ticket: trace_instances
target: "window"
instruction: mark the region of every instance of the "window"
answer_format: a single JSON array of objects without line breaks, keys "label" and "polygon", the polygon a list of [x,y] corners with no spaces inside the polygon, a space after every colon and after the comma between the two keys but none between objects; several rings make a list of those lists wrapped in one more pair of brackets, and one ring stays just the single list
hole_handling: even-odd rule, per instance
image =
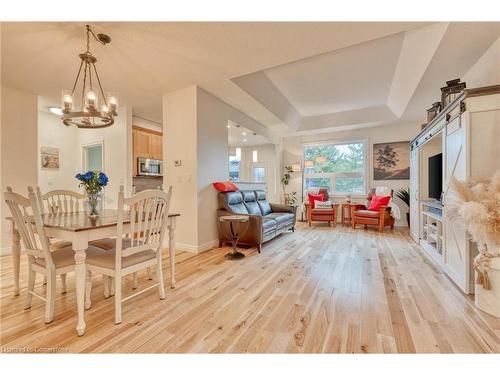
[{"label": "window", "polygon": [[257,150],[253,150],[252,153],[252,160],[254,163],[258,162],[258,152]]},{"label": "window", "polygon": [[239,181],[240,177],[240,170],[241,152],[241,148],[237,147],[234,152],[235,154],[233,155],[229,154],[229,180],[232,181]]},{"label": "window", "polygon": [[103,171],[103,142],[99,142],[93,144],[83,145],[82,150],[83,148],[83,169],[86,171]]},{"label": "window", "polygon": [[236,156],[229,156],[229,177],[230,181],[239,181],[240,166],[240,162],[241,161],[237,160]]},{"label": "window", "polygon": [[366,189],[365,146],[363,142],[351,142],[353,143],[337,144],[333,143],[312,145],[304,145],[304,192],[307,192],[310,187],[326,187],[331,195],[365,195]]},{"label": "window", "polygon": [[266,181],[265,174],[265,167],[255,166],[256,167],[252,167],[252,182],[260,183]]}]

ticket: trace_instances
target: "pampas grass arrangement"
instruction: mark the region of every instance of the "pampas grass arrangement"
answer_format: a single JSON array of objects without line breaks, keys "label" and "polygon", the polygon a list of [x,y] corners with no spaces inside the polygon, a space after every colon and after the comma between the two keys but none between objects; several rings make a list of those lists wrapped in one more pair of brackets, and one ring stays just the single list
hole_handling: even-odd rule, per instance
[{"label": "pampas grass arrangement", "polygon": [[465,183],[453,178],[450,182],[450,189],[447,200],[447,205],[448,209],[447,214],[450,218],[459,218],[463,219],[467,230],[470,234],[473,241],[477,243],[479,248],[480,253],[474,260],[474,267],[478,274],[476,282],[484,287],[484,289],[490,289],[490,285],[488,275],[488,268],[491,258],[500,256],[500,252],[491,252],[488,247],[500,247],[500,171],[499,169],[489,181],[470,183]]}]

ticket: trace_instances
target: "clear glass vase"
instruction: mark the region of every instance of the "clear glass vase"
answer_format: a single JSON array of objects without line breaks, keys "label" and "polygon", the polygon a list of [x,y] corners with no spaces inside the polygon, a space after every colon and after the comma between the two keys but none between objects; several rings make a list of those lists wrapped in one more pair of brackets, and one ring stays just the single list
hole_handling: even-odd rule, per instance
[{"label": "clear glass vase", "polygon": [[99,193],[93,194],[87,194],[87,198],[86,198],[84,203],[85,209],[86,214],[90,217],[94,218],[99,216],[102,210],[102,199],[100,191]]}]

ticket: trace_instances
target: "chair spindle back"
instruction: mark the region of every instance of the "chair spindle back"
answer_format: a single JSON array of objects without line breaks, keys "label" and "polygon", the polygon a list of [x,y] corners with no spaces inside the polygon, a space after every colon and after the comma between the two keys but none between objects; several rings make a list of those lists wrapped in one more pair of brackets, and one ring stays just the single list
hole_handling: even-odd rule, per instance
[{"label": "chair spindle back", "polygon": [[86,195],[68,190],[55,190],[42,194],[39,186],[37,189],[37,194],[42,214],[47,213],[53,214],[78,212],[84,208],[82,202]]},{"label": "chair spindle back", "polygon": [[[129,198],[124,198],[123,186],[121,186],[118,198],[118,222],[116,248],[117,256],[115,257],[117,269],[121,267],[121,258],[135,254],[146,250],[161,251],[166,229],[172,191],[171,185],[167,192],[158,189],[152,190],[146,190],[136,194]],[[122,249],[122,241],[124,234],[131,240],[130,248]],[[124,222],[128,221],[128,218],[130,221],[129,230],[124,230]],[[128,208],[129,217],[127,216],[126,208]]]},{"label": "chair spindle back", "polygon": [[29,257],[44,258],[48,265],[53,264],[49,246],[49,240],[45,233],[42,217],[39,206],[39,202],[31,186],[28,187],[29,195],[29,199],[13,192],[11,187],[7,187],[7,192],[3,192],[7,205],[11,212],[14,222],[23,242],[26,252]]}]

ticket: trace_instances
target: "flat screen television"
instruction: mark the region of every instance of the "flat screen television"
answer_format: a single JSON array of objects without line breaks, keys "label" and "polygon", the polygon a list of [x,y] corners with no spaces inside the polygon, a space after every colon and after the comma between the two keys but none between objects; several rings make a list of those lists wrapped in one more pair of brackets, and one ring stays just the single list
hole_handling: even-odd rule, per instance
[{"label": "flat screen television", "polygon": [[435,199],[440,200],[442,191],[442,153],[440,153],[428,158],[428,187],[429,197]]}]

